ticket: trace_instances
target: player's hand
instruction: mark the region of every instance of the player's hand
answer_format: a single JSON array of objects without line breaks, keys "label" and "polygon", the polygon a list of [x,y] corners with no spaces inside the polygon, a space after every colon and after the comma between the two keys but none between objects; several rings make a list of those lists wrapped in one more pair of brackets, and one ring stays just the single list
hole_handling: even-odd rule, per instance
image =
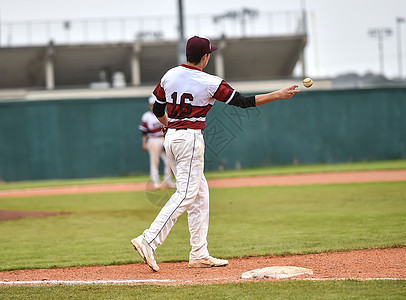
[{"label": "player's hand", "polygon": [[289,99],[293,97],[293,96],[301,91],[298,89],[298,85],[294,85],[280,90],[278,91],[279,95],[279,99]]},{"label": "player's hand", "polygon": [[144,144],[143,146],[142,146],[144,151],[148,151],[148,146]]},{"label": "player's hand", "polygon": [[161,130],[162,131],[164,138],[167,132],[168,128],[167,126],[163,126],[161,129]]}]

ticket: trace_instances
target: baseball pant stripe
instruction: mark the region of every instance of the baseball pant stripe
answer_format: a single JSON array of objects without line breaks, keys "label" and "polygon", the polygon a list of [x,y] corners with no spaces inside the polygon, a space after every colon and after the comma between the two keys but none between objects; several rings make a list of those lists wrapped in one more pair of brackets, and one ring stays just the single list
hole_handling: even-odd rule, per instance
[{"label": "baseball pant stripe", "polygon": [[[185,193],[183,198],[179,203],[173,210],[168,217],[164,223],[156,234],[154,238],[150,241],[148,243],[151,247],[151,244],[158,236],[171,218],[175,212],[175,211],[179,209],[180,206],[187,197],[188,190],[191,176],[192,162],[193,162],[195,149],[196,143],[196,136],[197,135],[193,134],[194,138],[193,144],[192,153],[189,164],[188,177]],[[159,215],[157,218],[158,219]]]}]

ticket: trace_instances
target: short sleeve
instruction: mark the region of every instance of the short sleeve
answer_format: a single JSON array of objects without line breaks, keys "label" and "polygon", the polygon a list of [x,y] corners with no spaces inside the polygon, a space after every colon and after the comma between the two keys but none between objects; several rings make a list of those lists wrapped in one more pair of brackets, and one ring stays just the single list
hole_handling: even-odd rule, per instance
[{"label": "short sleeve", "polygon": [[155,89],[154,88],[153,94],[156,98],[157,102],[161,104],[165,104],[166,102],[165,92],[162,86],[161,87],[161,82],[159,82]]},{"label": "short sleeve", "polygon": [[227,84],[223,79],[213,96],[214,99],[227,103],[231,100],[235,93],[235,90],[228,84]]}]

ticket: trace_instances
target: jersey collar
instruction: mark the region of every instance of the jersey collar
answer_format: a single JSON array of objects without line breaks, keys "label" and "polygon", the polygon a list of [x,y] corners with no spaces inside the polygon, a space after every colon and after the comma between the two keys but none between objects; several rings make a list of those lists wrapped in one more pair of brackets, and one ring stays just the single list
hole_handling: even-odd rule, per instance
[{"label": "jersey collar", "polygon": [[182,64],[181,66],[187,68],[195,70],[201,71],[199,68],[187,65],[186,64]]}]

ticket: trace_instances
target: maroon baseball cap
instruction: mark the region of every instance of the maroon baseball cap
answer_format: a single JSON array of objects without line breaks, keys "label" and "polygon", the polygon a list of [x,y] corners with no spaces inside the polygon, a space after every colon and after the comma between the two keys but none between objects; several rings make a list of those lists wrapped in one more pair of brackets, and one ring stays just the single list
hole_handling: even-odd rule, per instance
[{"label": "maroon baseball cap", "polygon": [[186,55],[190,55],[194,57],[201,57],[205,54],[211,53],[217,49],[218,47],[211,44],[209,39],[205,37],[194,36],[187,41],[186,50]]}]

